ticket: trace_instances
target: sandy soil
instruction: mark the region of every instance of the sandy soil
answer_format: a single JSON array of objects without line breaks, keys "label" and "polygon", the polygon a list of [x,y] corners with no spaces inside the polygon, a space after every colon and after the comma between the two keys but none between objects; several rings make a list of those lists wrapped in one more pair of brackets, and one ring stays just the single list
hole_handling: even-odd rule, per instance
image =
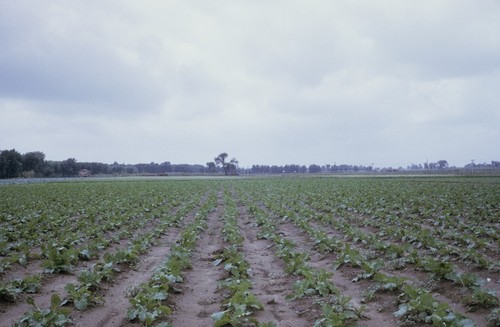
[{"label": "sandy soil", "polygon": [[257,228],[254,223],[251,216],[247,215],[244,208],[240,206],[240,222],[239,226],[245,239],[243,247],[245,258],[249,263],[252,269],[253,291],[254,293],[264,305],[264,310],[256,312],[255,317],[262,322],[274,322],[284,327],[298,327],[311,325],[314,321],[309,321],[300,315],[301,312],[308,312],[314,308],[311,303],[303,303],[301,308],[300,301],[294,302],[286,301],[285,298],[290,292],[294,280],[285,273],[284,269],[283,262],[275,257],[272,251],[272,242],[257,238]]},{"label": "sandy soil", "polygon": [[223,296],[217,292],[217,282],[223,274],[220,267],[213,266],[214,254],[223,249],[224,245],[221,235],[222,222],[219,219],[222,210],[219,196],[218,208],[207,216],[207,223],[208,229],[204,231],[197,243],[196,250],[191,257],[192,269],[185,274],[184,278],[184,282],[181,286],[183,292],[174,296],[172,301],[175,307],[175,311],[170,319],[172,326],[188,327],[195,326],[210,326],[214,323],[210,315],[220,310],[218,309]]},{"label": "sandy soil", "polygon": [[126,318],[128,309],[130,305],[128,297],[126,295],[128,290],[145,282],[152,276],[154,268],[160,265],[167,257],[170,251],[170,246],[177,240],[182,228],[172,228],[161,238],[160,244],[152,248],[141,260],[140,264],[133,270],[129,270],[118,275],[116,282],[108,286],[105,290],[104,300],[105,304],[84,312],[75,312],[72,317],[75,326],[98,326],[109,327],[130,325]]}]

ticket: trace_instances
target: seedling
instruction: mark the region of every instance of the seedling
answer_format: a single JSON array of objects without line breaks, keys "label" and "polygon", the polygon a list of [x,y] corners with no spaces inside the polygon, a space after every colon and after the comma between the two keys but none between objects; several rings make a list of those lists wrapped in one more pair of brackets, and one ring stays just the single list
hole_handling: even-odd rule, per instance
[{"label": "seedling", "polygon": [[62,327],[69,325],[71,322],[69,315],[69,310],[60,307],[62,302],[60,298],[57,294],[53,294],[51,298],[51,305],[50,309],[42,309],[36,306],[32,298],[27,298],[27,303],[32,306],[32,310],[25,313],[21,319],[14,324],[15,327],[47,326]]}]

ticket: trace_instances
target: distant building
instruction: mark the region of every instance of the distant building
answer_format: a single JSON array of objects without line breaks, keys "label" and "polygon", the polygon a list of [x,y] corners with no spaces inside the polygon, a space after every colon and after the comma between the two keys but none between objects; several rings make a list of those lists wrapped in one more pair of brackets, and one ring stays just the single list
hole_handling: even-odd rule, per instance
[{"label": "distant building", "polygon": [[90,177],[91,175],[91,171],[86,169],[81,169],[78,174],[80,178],[81,177]]}]

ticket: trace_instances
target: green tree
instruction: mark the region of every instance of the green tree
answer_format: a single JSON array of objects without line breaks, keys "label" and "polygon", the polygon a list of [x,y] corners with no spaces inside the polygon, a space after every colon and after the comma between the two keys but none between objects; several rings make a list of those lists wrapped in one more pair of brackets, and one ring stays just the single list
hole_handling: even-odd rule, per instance
[{"label": "green tree", "polygon": [[69,177],[70,176],[76,176],[78,173],[78,166],[76,162],[76,159],[72,158],[68,158],[67,160],[61,162],[60,165],[60,171],[61,175]]},{"label": "green tree", "polygon": [[321,172],[321,168],[320,166],[315,164],[311,164],[308,169],[309,173],[319,173]]},{"label": "green tree", "polygon": [[28,172],[28,171],[32,171],[38,176],[42,174],[44,166],[45,160],[45,154],[42,152],[37,151],[35,152],[28,152],[22,155],[22,163],[23,171]]},{"label": "green tree", "polygon": [[216,166],[215,162],[207,162],[206,164],[207,172],[210,173],[215,173],[216,171]]},{"label": "green tree", "polygon": [[22,172],[22,158],[21,154],[14,149],[10,150],[4,150],[0,152],[0,178],[12,178],[19,177]]}]

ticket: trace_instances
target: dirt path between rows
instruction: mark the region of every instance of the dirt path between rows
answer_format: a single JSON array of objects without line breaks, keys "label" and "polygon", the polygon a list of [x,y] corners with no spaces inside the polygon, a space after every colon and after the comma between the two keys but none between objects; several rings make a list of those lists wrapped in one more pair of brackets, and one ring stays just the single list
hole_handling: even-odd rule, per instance
[{"label": "dirt path between rows", "polygon": [[[478,327],[486,324],[485,317],[489,310],[481,310],[478,312],[469,312],[461,302],[464,296],[471,292],[471,290],[464,290],[458,285],[445,280],[437,281],[432,281],[431,274],[427,272],[418,269],[409,263],[406,268],[402,270],[394,270],[382,268],[380,272],[390,276],[394,276],[407,278],[409,284],[413,284],[418,287],[426,287],[426,284],[433,283],[432,292],[433,296],[441,302],[447,303],[452,310],[465,316],[473,320]],[[341,232],[336,229],[331,225],[322,223],[317,221],[310,221],[309,223],[313,228],[325,230],[329,235],[334,234],[339,237]],[[351,271],[352,277],[363,270],[344,266],[339,268],[339,272]],[[369,249],[369,247],[351,242],[343,242],[351,244],[351,248],[365,249]],[[490,284],[492,289],[498,293],[498,285]],[[494,272],[489,272],[488,277],[494,276]],[[394,243],[388,239],[387,243]],[[396,306],[392,309],[396,311]],[[385,306],[383,302],[381,307]],[[377,303],[382,302],[378,300]],[[456,263],[457,267],[460,266]]]},{"label": "dirt path between rows", "polygon": [[257,232],[258,228],[250,215],[246,212],[246,208],[239,206],[240,218],[239,227],[244,238],[243,249],[244,255],[252,270],[253,292],[264,305],[264,310],[255,312],[254,316],[261,322],[269,322],[274,321],[281,327],[299,327],[312,325],[315,319],[310,322],[298,314],[311,308],[305,309],[299,306],[300,301],[286,301],[285,297],[291,292],[293,282],[293,278],[289,277],[284,270],[284,263],[274,255],[271,249],[273,242],[257,238]]},{"label": "dirt path between rows", "polygon": [[120,326],[138,326],[135,324],[129,323],[127,319],[127,311],[130,306],[129,300],[126,295],[127,291],[131,288],[149,280],[153,274],[153,270],[158,266],[166,259],[172,244],[177,240],[182,229],[175,227],[170,227],[166,233],[160,240],[159,245],[152,248],[141,260],[139,266],[135,269],[119,275],[116,281],[106,289],[104,298],[105,304],[84,312],[74,311],[72,316],[74,325],[83,327],[92,326],[101,326],[105,327]]},{"label": "dirt path between rows", "polygon": [[[79,261],[75,264],[71,273],[66,274],[62,273],[58,274],[45,274],[42,265],[42,260],[38,260],[30,262],[27,267],[18,266],[20,268],[8,271],[6,275],[10,276],[4,280],[20,279],[29,276],[42,275],[42,284],[39,292],[32,294],[21,294],[19,299],[14,303],[4,303],[0,302],[0,321],[2,327],[5,322],[13,323],[22,317],[24,313],[33,308],[24,301],[28,297],[33,298],[37,306],[41,308],[46,308],[50,307],[51,298],[53,294],[58,294],[63,298],[67,293],[64,288],[68,283],[79,284],[77,277],[79,271],[87,269],[98,261],[102,261],[102,254],[107,253],[112,253],[119,249],[125,248],[130,241],[125,239],[121,239],[113,243],[102,252],[98,260],[84,261]],[[140,232],[141,235],[145,235],[152,230],[159,224],[160,220],[156,219],[148,221]],[[145,254],[144,261],[148,260],[149,254]],[[119,280],[122,277],[118,276]]]},{"label": "dirt path between rows", "polygon": [[[139,265],[133,269],[124,266],[122,272],[115,276],[116,280],[111,284],[104,284],[102,289],[104,304],[81,312],[73,309],[71,316],[74,326],[123,326],[129,324],[125,317],[130,303],[125,295],[128,288],[146,281],[152,276],[154,268],[162,263],[170,251],[170,245],[176,241],[184,226],[193,221],[195,212],[192,211],[182,219],[181,227],[169,227],[163,235],[157,240],[159,244],[150,248],[147,253],[141,255]],[[66,295],[65,287],[69,282],[78,286],[77,271],[90,267],[95,261],[81,262],[79,261],[74,273],[70,274],[44,275],[42,287],[39,293],[28,295],[34,299],[37,306],[41,308],[49,308],[52,294],[59,294],[63,299]],[[33,308],[22,300],[27,296],[23,294],[20,300],[12,304],[0,302],[0,326],[7,326],[11,325],[21,318],[24,313]],[[148,233],[160,223],[160,219],[156,218],[147,222],[142,230],[138,230],[139,234],[144,235]],[[108,252],[127,246],[127,240],[121,239],[116,243],[111,244],[104,252]],[[23,269],[22,273],[30,275],[43,272],[40,267],[40,261],[30,266],[36,270]],[[200,206],[206,201],[207,196],[200,200]],[[177,207],[174,211],[169,211],[170,214],[174,214],[178,211]]]},{"label": "dirt path between rows", "polygon": [[[46,283],[37,294],[29,294],[35,301],[36,305],[43,308],[50,307],[51,298],[53,294],[63,294],[67,291],[63,290],[68,283],[77,283],[77,276],[66,274],[60,274],[56,276],[50,276]],[[13,324],[22,317],[24,313],[32,309],[30,305],[25,302],[19,302],[22,300],[18,300],[18,302],[6,304],[7,303],[0,302],[0,326],[9,326]]]},{"label": "dirt path between rows", "polygon": [[[342,270],[333,270],[332,265],[336,257],[332,254],[322,254],[312,248],[312,244],[305,232],[301,230],[291,222],[287,221],[282,221],[276,225],[278,234],[279,232],[285,237],[295,242],[297,247],[296,251],[309,253],[310,257],[309,265],[316,269],[323,269],[333,273],[332,282],[343,294],[351,297],[351,302],[357,307],[361,306],[363,301],[363,292],[367,289],[363,282],[353,283],[351,278],[356,274],[354,269],[344,266]],[[377,308],[369,303],[365,305],[364,313],[370,319],[358,321],[358,325],[369,327],[378,327],[397,326],[398,322],[393,316],[391,311],[385,310],[393,304],[391,303],[394,299],[390,298],[383,298],[390,303],[377,302]]]},{"label": "dirt path between rows", "polygon": [[[146,282],[152,277],[155,268],[161,265],[167,258],[172,246],[179,238],[181,233],[185,227],[194,221],[195,217],[195,210],[187,215],[177,227],[169,227],[165,234],[159,239],[159,245],[152,248],[145,256],[141,257],[140,265],[134,270],[129,271],[127,274],[120,274],[117,281],[106,290],[104,298],[105,305],[97,307],[90,311],[73,315],[73,322],[75,326],[87,327],[88,326],[104,327],[127,326],[139,326],[127,320],[127,311],[130,306],[129,298],[127,297],[127,293],[132,288]],[[200,202],[200,206],[206,201],[207,195]]]},{"label": "dirt path between rows", "polygon": [[173,327],[213,326],[213,321],[211,315],[216,312],[220,311],[220,304],[222,301],[222,294],[217,293],[217,281],[222,278],[224,273],[221,268],[213,265],[213,255],[224,248],[224,245],[221,233],[222,227],[222,223],[220,219],[223,208],[221,201],[221,192],[218,193],[217,209],[210,213],[207,218],[207,229],[202,233],[200,238],[197,243],[196,249],[191,257],[192,269],[187,272],[184,276],[184,282],[182,285],[182,293],[173,296],[173,302],[175,306],[175,310],[169,319]]}]

